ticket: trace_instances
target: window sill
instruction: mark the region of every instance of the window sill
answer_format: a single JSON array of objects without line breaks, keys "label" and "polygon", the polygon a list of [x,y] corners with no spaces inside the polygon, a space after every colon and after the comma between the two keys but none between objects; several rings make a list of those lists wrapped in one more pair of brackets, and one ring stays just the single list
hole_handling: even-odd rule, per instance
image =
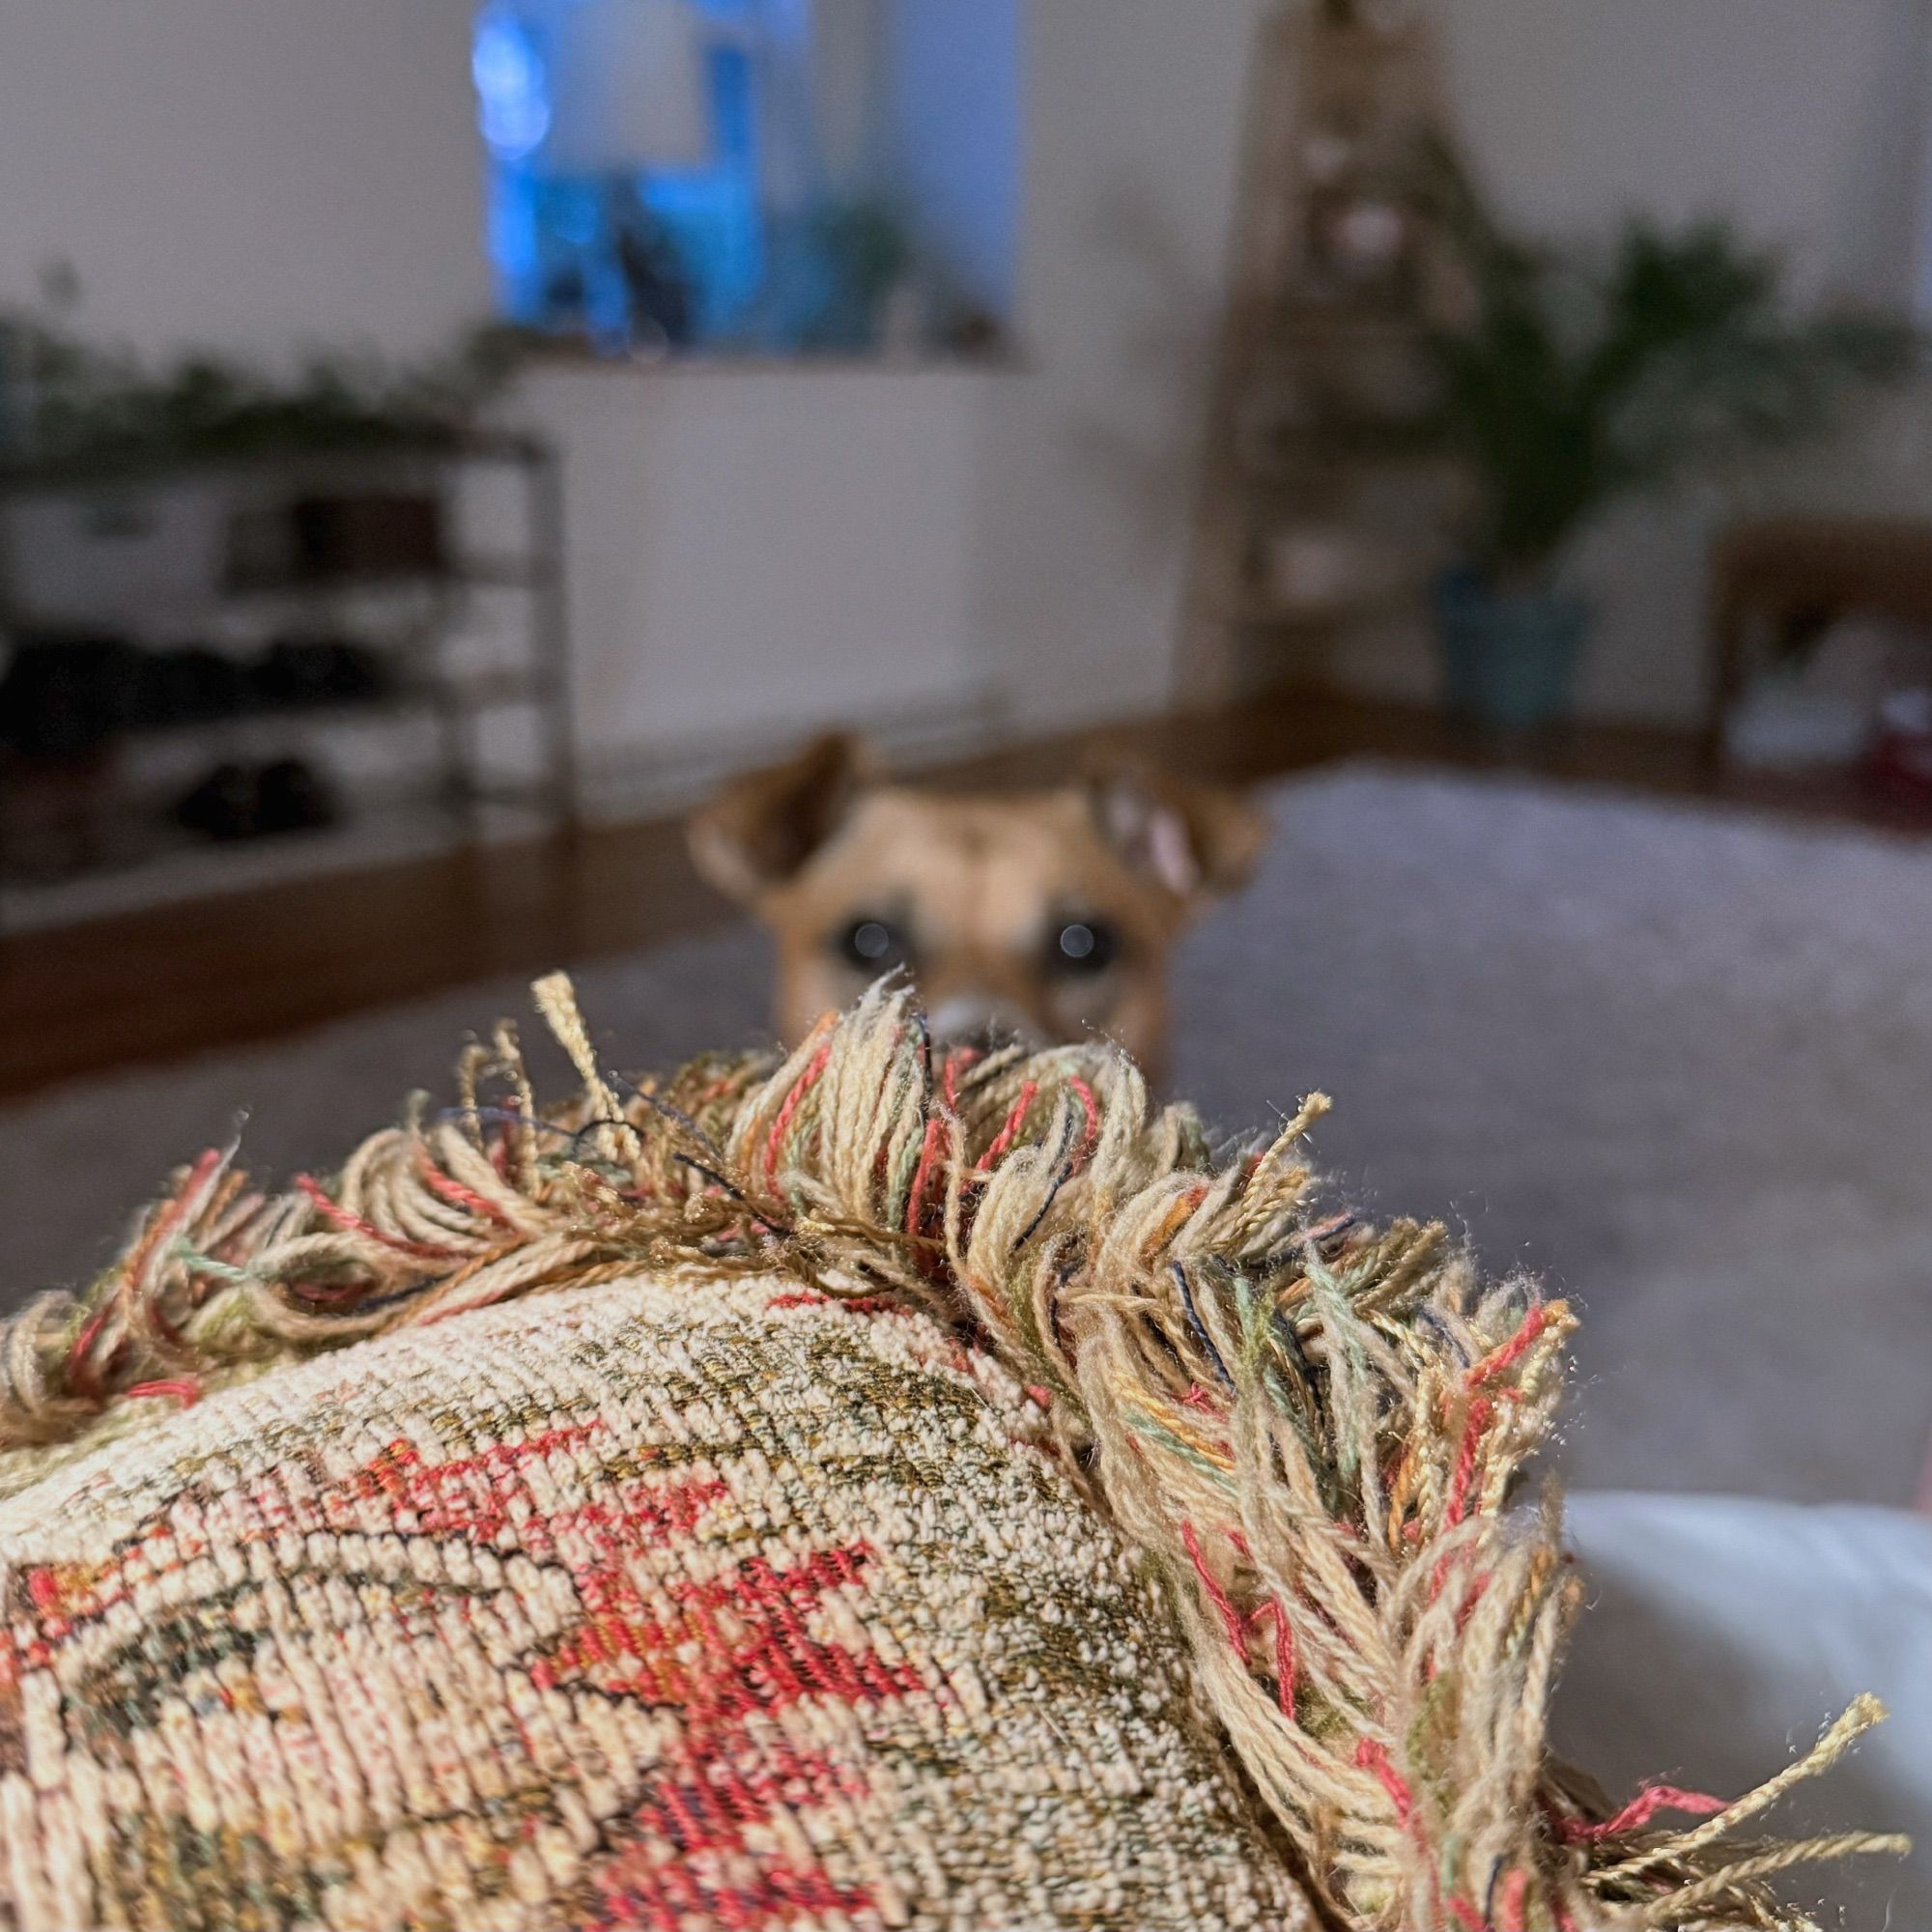
[{"label": "window sill", "polygon": [[1016,351],[1006,346],[980,352],[943,351],[780,354],[770,352],[712,350],[621,355],[605,355],[575,342],[537,341],[525,350],[526,372],[591,372],[652,377],[908,375],[1013,375],[1026,373],[1028,366]]}]

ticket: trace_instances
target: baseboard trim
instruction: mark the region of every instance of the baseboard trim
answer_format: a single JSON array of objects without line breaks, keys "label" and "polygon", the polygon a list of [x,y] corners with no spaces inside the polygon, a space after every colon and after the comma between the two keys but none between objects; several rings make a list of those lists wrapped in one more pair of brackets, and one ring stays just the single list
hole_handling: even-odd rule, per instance
[{"label": "baseboard trim", "polygon": [[601,748],[582,757],[580,810],[587,822],[614,823],[668,814],[695,805],[734,773],[784,756],[820,730],[845,727],[864,737],[894,768],[911,770],[1003,748],[1024,736],[1023,724],[1005,696],[990,688],[937,697],[923,704],[887,709],[857,718],[770,725],[622,747]]}]

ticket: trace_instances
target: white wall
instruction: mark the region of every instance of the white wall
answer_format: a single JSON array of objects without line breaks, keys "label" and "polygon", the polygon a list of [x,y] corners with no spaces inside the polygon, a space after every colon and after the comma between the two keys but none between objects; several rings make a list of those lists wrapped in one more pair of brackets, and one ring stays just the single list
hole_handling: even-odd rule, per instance
[{"label": "white wall", "polygon": [[1914,264],[1900,244],[1916,246],[1918,137],[1926,104],[1923,7],[1908,0],[1621,0],[1612,8],[1578,0],[1438,0],[1453,109],[1492,191],[1514,216],[1538,230],[1593,233],[1622,213],[1646,212],[1670,219],[1729,214],[1747,232],[1788,249],[1800,285],[1908,294]]},{"label": "white wall", "polygon": [[[971,585],[977,654],[1018,712],[1036,724],[1130,712],[1169,696],[1202,398],[1213,348],[1258,0],[1037,0],[1024,11],[1023,243],[1016,311],[1023,371],[983,397]],[[1928,276],[1923,145],[1932,83],[1924,0],[1424,0],[1441,43],[1449,111],[1508,213],[1534,230],[1601,235],[1623,213],[1643,209],[1672,219],[1721,212],[1787,253],[1796,292],[1906,300]],[[1891,396],[1833,444],[1754,479],[1748,498],[1706,489],[1615,516],[1578,560],[1603,612],[1582,698],[1596,714],[1689,720],[1701,692],[1704,551],[1711,523],[1738,500],[1925,509],[1932,481],[1932,394]],[[1424,696],[1435,678],[1426,637],[1406,628],[1353,668],[1366,688]]]},{"label": "white wall", "polygon": [[[1568,237],[1605,236],[1624,213],[1642,211],[1674,219],[1727,213],[1751,236],[1785,250],[1795,291],[1905,302],[1917,294],[1932,225],[1924,195],[1924,133],[1932,94],[1925,0],[1434,0],[1453,117],[1486,185],[1510,216],[1534,231]],[[1705,551],[1711,526],[1730,505],[1754,500],[1928,508],[1932,410],[1921,396],[1886,397],[1868,421],[1829,450],[1782,462],[1740,490],[1704,489],[1624,510],[1587,544],[1577,565],[1602,612],[1581,694],[1592,712],[1680,721],[1695,716],[1702,673]],[[1434,678],[1425,640],[1406,632],[1355,669],[1360,682],[1383,691],[1428,691]]]},{"label": "white wall", "polygon": [[[1022,15],[1022,239],[1013,367],[995,371],[598,371],[544,376],[529,393],[571,454],[577,626],[585,670],[584,730],[607,769],[641,746],[678,754],[703,733],[753,739],[838,719],[996,706],[1016,730],[1144,711],[1164,701],[1170,684],[1199,410],[1212,348],[1254,0],[1037,0]],[[935,49],[987,25],[946,16],[952,0],[913,0],[921,29],[899,40],[899,81],[948,78]]]},{"label": "white wall", "polygon": [[[31,298],[42,264],[65,256],[83,276],[85,328],[157,355],[203,342],[270,359],[305,341],[367,344],[398,357],[422,353],[485,312],[490,295],[480,244],[481,176],[467,62],[472,0],[0,0],[0,299]],[[547,428],[565,449],[580,720],[590,771],[624,798],[668,761],[701,764],[704,746],[759,743],[831,720],[979,706],[985,691],[970,623],[977,420],[987,377],[953,371],[573,369],[562,365],[531,377],[507,412]]]},{"label": "white wall", "polygon": [[1017,328],[1025,372],[989,398],[982,449],[975,575],[977,625],[1002,683],[1038,724],[1126,714],[1161,703],[1170,688],[1203,401],[1211,365],[1226,260],[1256,0],[1038,0],[1027,11],[1024,213]]},{"label": "white wall", "polygon": [[488,280],[477,244],[480,179],[466,51],[471,0],[0,0],[0,298],[30,297],[41,265],[64,256],[81,271],[89,330],[147,346],[204,341],[267,355],[303,341],[366,341],[403,354],[431,345],[488,304]]},{"label": "white wall", "polygon": [[[552,371],[533,378],[514,406],[556,434],[568,459],[581,723],[597,770],[854,716],[975,707],[994,686],[1011,695],[1025,724],[1128,710],[1159,700],[1167,679],[1194,397],[1209,337],[1251,0],[1059,0],[1029,10],[1021,371]],[[304,0],[297,8],[228,0],[66,0],[0,11],[0,296],[27,295],[40,263],[61,253],[82,271],[89,327],[156,349],[198,340],[271,355],[298,339],[358,339],[412,354],[480,311],[487,298],[467,59],[469,0]],[[946,81],[940,20],[899,44],[918,91]]]},{"label": "white wall", "polygon": [[[569,462],[582,723],[602,769],[851,714],[959,709],[995,688],[1028,725],[1128,713],[1168,696],[1198,427],[1226,251],[1256,0],[1000,0],[1014,7],[1025,70],[1017,368],[1011,372],[554,371],[534,378],[519,407],[556,433]],[[467,57],[469,0],[0,0],[0,298],[27,294],[39,264],[62,252],[83,272],[90,327],[155,345],[200,339],[270,354],[301,339],[364,339],[409,354],[480,312],[487,298]],[[1446,39],[1450,94],[1482,163],[1526,220],[1595,231],[1625,207],[1734,208],[1790,246],[1806,281],[1903,289],[1918,271],[1918,142],[1928,80],[1918,0],[1430,0]],[[1598,709],[1681,716],[1695,688],[1701,541],[1697,517],[1675,505],[1608,530],[1588,560],[1607,611],[1589,683]],[[1895,427],[1833,474],[1840,496],[1918,494],[1932,412],[1894,409]],[[1427,652],[1405,637],[1362,674],[1386,688],[1419,688]]]},{"label": "white wall", "polygon": [[990,377],[964,371],[681,369],[650,376],[595,366],[536,374],[523,401],[568,450],[567,494],[582,724],[588,767],[617,798],[629,794],[623,768],[643,749],[699,762],[706,744],[758,746],[839,719],[895,720],[927,706],[953,710],[983,695],[969,613],[976,414]]},{"label": "white wall", "polygon": [[1023,43],[1021,0],[901,0],[880,15],[885,86],[879,185],[888,194],[918,211],[921,242],[954,294],[1003,321],[1012,315],[1015,296],[1015,242],[1020,227],[1025,143],[1023,119],[1028,69]]}]

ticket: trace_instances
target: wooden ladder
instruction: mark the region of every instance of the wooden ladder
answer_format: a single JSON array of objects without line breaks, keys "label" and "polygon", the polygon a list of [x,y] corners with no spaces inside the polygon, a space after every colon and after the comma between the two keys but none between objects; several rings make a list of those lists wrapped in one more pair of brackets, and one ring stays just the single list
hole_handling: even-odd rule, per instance
[{"label": "wooden ladder", "polygon": [[1262,18],[1254,58],[1226,305],[1200,467],[1177,673],[1179,696],[1192,709],[1291,684],[1319,684],[1337,648],[1364,625],[1414,616],[1430,555],[1434,513],[1415,484],[1437,489],[1436,469],[1400,451],[1395,431],[1427,404],[1420,329],[1440,299],[1441,267],[1417,203],[1415,164],[1421,137],[1442,126],[1435,42],[1419,13],[1351,0],[1284,0]]}]

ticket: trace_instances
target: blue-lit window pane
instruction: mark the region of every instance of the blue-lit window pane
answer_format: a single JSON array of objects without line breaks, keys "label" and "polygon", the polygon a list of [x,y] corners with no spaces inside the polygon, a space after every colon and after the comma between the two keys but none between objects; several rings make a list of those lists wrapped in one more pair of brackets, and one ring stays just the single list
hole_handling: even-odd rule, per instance
[{"label": "blue-lit window pane", "polygon": [[949,283],[949,262],[911,246],[901,201],[907,190],[941,207],[921,170],[896,166],[891,144],[925,124],[886,88],[885,36],[815,38],[814,0],[486,0],[476,16],[471,63],[488,170],[486,239],[502,314],[532,328],[580,338],[608,351],[668,344],[849,353],[876,345],[886,316],[920,327],[949,301],[956,313],[978,281]]},{"label": "blue-lit window pane", "polygon": [[692,295],[692,335],[697,341],[724,340],[744,325],[758,298],[766,267],[759,201],[752,63],[741,45],[712,47],[706,61],[715,154],[714,164],[705,168],[643,173],[639,184],[641,200],[658,218],[688,277]]},{"label": "blue-lit window pane", "polygon": [[[495,0],[477,17],[471,56],[480,128],[490,161],[486,238],[503,313],[531,327],[582,333],[613,348],[639,341],[699,342],[724,340],[745,327],[757,301],[766,268],[760,199],[755,66],[748,49],[755,0],[691,0],[696,19],[718,29],[702,59],[710,158],[696,166],[591,175],[559,170],[549,161],[545,141],[571,104],[552,100],[545,64],[545,21],[539,13],[519,14],[507,0]],[[623,4],[623,0],[572,0],[577,5]]]},{"label": "blue-lit window pane", "polygon": [[756,149],[753,82],[750,55],[741,44],[724,44],[710,49],[707,73],[714,135],[721,165],[751,171],[755,180]]}]

